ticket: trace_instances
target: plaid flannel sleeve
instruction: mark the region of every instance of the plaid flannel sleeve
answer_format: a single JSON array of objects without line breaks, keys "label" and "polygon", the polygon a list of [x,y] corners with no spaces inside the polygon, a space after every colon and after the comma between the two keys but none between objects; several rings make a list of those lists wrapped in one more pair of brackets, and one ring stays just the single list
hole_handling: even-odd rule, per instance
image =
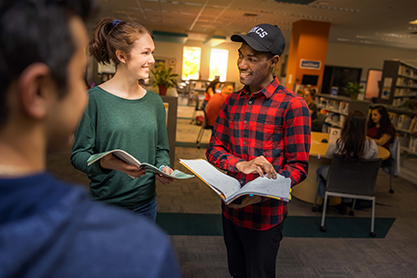
[{"label": "plaid flannel sleeve", "polygon": [[227,111],[227,103],[224,103],[214,126],[213,131],[206,154],[208,161],[217,167],[221,169],[226,170],[230,172],[239,172],[236,168],[236,164],[244,159],[235,156],[228,151],[230,148],[230,140],[229,123],[227,113],[224,111]]},{"label": "plaid flannel sleeve", "polygon": [[308,160],[310,148],[311,134],[311,125],[309,109],[306,103],[299,98],[294,98],[287,110],[284,121],[284,138],[285,152],[284,150],[286,164],[281,174],[291,179],[291,187],[306,179],[308,172]]}]

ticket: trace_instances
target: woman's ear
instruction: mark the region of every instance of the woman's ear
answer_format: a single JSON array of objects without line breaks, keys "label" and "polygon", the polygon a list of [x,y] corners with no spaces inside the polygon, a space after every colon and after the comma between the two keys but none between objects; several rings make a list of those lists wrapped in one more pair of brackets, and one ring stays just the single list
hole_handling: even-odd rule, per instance
[{"label": "woman's ear", "polygon": [[126,55],[121,51],[120,50],[116,50],[115,55],[116,53],[116,56],[121,63],[124,64],[125,64],[127,59],[126,60]]},{"label": "woman's ear", "polygon": [[31,117],[38,119],[44,118],[48,111],[48,101],[51,96],[51,91],[53,84],[50,74],[49,67],[42,63],[34,63],[25,68],[19,77],[18,82],[18,101],[21,107],[22,111]]}]

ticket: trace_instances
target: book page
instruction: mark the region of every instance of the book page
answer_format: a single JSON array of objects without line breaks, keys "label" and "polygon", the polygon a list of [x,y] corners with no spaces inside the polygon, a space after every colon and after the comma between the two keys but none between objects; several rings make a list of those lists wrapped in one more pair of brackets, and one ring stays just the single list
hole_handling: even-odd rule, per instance
[{"label": "book page", "polygon": [[225,174],[218,170],[212,165],[204,159],[200,159],[190,160],[180,159],[180,163],[184,164],[188,168],[193,172],[201,179],[208,184],[222,192],[226,199],[227,198],[240,188],[240,183],[236,179]]},{"label": "book page", "polygon": [[233,195],[226,200],[226,204],[232,201],[238,197],[243,195],[247,195],[251,194],[265,197],[269,197],[283,200],[284,201],[289,202],[289,194],[291,183],[291,179],[285,177],[281,175],[277,175],[277,179],[268,178],[266,174],[265,177],[259,177],[252,181],[248,183],[239,190]]},{"label": "book page", "polygon": [[[87,161],[87,165],[90,165],[95,162],[99,160],[103,157],[111,153],[113,156],[129,165],[137,166],[139,170],[143,168],[146,172],[150,172],[156,174],[160,174],[166,177],[177,179],[186,179],[194,177],[194,175],[190,175],[182,172],[178,170],[175,170],[169,175],[160,170],[155,166],[148,163],[141,163],[135,158],[127,152],[120,149],[117,149],[109,151],[92,155],[91,155]],[[131,176],[132,178],[136,177]]]}]

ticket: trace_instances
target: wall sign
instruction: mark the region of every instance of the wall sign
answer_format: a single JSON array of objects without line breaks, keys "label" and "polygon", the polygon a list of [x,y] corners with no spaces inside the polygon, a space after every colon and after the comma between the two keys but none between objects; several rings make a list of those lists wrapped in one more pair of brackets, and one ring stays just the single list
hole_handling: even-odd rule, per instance
[{"label": "wall sign", "polygon": [[315,61],[311,60],[301,59],[300,62],[300,68],[306,69],[319,70],[320,70],[321,66],[321,61]]}]

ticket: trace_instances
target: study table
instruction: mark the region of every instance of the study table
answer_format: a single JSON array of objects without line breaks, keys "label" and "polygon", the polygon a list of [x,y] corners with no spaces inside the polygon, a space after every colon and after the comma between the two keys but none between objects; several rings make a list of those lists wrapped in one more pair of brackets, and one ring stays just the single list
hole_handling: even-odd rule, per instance
[{"label": "study table", "polygon": [[[292,188],[292,196],[300,200],[313,204],[315,196],[317,189],[316,174],[316,170],[322,165],[330,165],[331,159],[325,158],[325,154],[328,147],[329,143],[325,143],[321,142],[324,138],[329,142],[329,133],[311,132],[311,145],[309,157],[309,163],[308,176],[304,181],[297,185]],[[390,152],[386,149],[378,145],[378,158],[386,159],[390,157]],[[335,205],[340,203],[340,197],[330,197],[330,205]],[[318,198],[318,204],[322,201]]]}]

